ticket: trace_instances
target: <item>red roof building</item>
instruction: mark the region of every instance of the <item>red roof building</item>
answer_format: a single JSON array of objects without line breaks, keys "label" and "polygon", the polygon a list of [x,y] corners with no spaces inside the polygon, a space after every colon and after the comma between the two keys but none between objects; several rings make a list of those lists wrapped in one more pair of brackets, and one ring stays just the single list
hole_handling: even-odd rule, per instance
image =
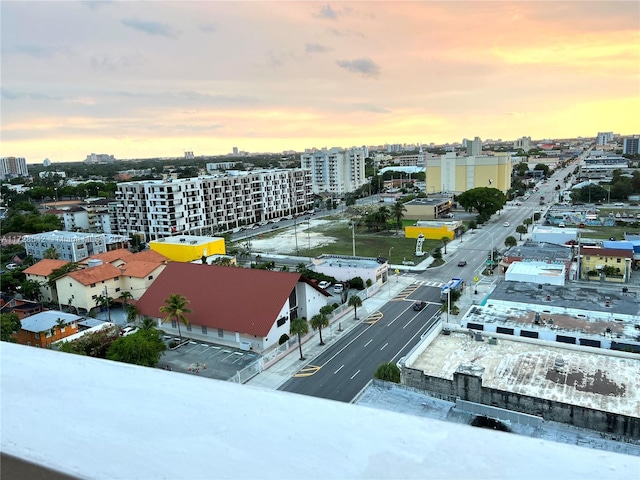
[{"label": "red roof building", "polygon": [[[266,270],[170,262],[136,304],[140,315],[162,319],[165,315],[158,311],[170,294],[179,294],[189,300],[188,308],[193,312],[187,315],[190,324],[189,328],[181,327],[182,334],[188,337],[231,345],[244,348],[249,344],[254,351],[263,351],[278,345],[279,338],[284,334],[289,334],[290,320],[301,317],[310,318],[319,312],[329,294],[299,273],[270,271]],[[173,321],[163,323],[162,329],[177,333],[177,324]]]}]

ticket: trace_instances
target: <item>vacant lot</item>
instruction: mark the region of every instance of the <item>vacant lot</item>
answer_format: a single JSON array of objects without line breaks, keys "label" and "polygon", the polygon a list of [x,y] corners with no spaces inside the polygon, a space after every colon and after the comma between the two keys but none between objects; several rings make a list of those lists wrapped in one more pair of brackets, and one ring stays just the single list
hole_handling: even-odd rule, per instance
[{"label": "vacant lot", "polygon": [[[404,239],[404,232],[392,230],[381,232],[372,232],[363,227],[356,228],[354,235],[348,219],[335,216],[301,223],[296,226],[270,233],[257,236],[251,240],[251,251],[255,253],[259,252],[310,257],[315,257],[323,253],[349,255],[353,254],[353,242],[355,237],[355,251],[357,256],[390,258],[394,262],[400,263],[402,259],[415,260],[416,239]],[[431,241],[424,241],[423,251],[428,252],[437,246],[442,246],[441,242]],[[240,249],[246,242],[237,243]]]}]

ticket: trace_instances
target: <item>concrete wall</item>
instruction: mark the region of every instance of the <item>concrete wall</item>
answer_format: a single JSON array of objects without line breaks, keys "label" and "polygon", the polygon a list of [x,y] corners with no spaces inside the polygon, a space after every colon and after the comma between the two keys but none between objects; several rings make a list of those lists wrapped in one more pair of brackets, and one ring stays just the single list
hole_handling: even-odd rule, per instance
[{"label": "concrete wall", "polygon": [[640,418],[616,414],[545,399],[523,395],[516,393],[483,387],[481,376],[470,375],[466,373],[456,372],[452,380],[424,375],[423,371],[402,366],[402,383],[407,386],[425,391],[436,396],[446,395],[482,404],[542,417],[547,421],[553,421],[610,434],[623,436],[635,439],[640,439]]}]

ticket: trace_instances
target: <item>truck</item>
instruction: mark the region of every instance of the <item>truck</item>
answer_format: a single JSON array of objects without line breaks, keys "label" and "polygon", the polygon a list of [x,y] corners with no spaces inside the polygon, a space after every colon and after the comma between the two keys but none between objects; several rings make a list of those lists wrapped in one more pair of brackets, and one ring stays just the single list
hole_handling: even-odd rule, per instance
[{"label": "truck", "polygon": [[454,277],[442,287],[440,297],[440,301],[446,301],[448,297],[450,290],[457,291],[461,291],[464,286],[464,280],[458,277]]}]

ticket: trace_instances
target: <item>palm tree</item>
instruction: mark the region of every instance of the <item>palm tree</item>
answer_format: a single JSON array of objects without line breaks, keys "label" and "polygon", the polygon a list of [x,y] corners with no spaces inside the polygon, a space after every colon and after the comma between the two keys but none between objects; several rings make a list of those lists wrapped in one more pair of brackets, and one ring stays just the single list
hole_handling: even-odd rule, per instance
[{"label": "palm tree", "polygon": [[305,360],[302,353],[301,340],[301,335],[305,335],[308,331],[308,325],[307,321],[305,317],[300,317],[292,320],[290,326],[290,334],[297,335],[299,345],[300,353],[300,360]]},{"label": "palm tree", "polygon": [[145,317],[142,322],[142,327],[141,325],[142,330],[150,330],[155,329],[156,325],[155,321],[149,317]]},{"label": "palm tree", "polygon": [[349,306],[354,307],[354,317],[356,320],[358,319],[357,314],[357,308],[362,306],[362,302],[361,298],[357,295],[353,295],[349,297],[348,304]]},{"label": "palm tree", "polygon": [[321,312],[313,316],[309,322],[314,331],[319,329],[320,343],[321,346],[325,345],[322,338],[322,328],[329,326],[329,320],[327,316]]},{"label": "palm tree", "polygon": [[446,247],[448,243],[449,243],[451,239],[448,237],[442,237],[441,241],[443,242],[444,246],[444,252],[445,256],[447,254],[447,250]]},{"label": "palm tree", "polygon": [[182,340],[180,327],[180,323],[184,323],[186,327],[189,323],[186,314],[191,314],[192,310],[187,307],[189,300],[179,294],[171,294],[165,301],[165,304],[159,308],[159,312],[168,314],[162,319],[162,324],[170,320],[175,320],[177,324],[179,333],[180,343],[182,343]]},{"label": "palm tree", "polygon": [[123,291],[118,299],[122,300],[125,311],[127,310],[128,302],[129,300],[133,299],[133,295],[128,291]]},{"label": "palm tree", "polygon": [[137,305],[129,304],[126,307],[127,318],[127,322],[135,322],[139,312],[136,306]]},{"label": "palm tree", "polygon": [[380,206],[376,214],[378,222],[381,227],[387,228],[387,223],[390,217],[391,217],[391,213],[388,207],[384,206]]},{"label": "palm tree", "polygon": [[394,219],[395,219],[397,223],[397,227],[400,227],[402,218],[404,217],[404,212],[406,212],[406,209],[404,205],[401,201],[397,201],[393,206],[391,210],[391,214]]}]

